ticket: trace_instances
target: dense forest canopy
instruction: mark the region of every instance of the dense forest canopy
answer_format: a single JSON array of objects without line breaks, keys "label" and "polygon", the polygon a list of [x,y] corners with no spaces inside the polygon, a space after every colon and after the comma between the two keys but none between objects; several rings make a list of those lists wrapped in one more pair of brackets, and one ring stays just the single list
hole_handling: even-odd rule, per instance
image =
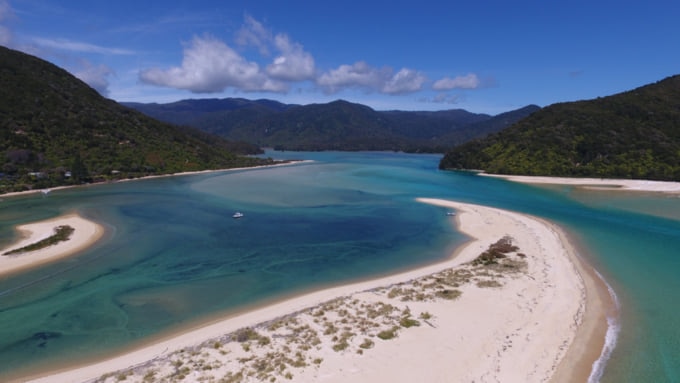
[{"label": "dense forest canopy", "polygon": [[0,193],[38,188],[157,174],[252,165],[269,161],[247,157],[243,155],[257,153],[261,149],[251,144],[230,142],[213,135],[192,128],[180,127],[157,121],[139,112],[102,97],[93,89],[64,70],[35,57],[0,46]]},{"label": "dense forest canopy", "polygon": [[501,174],[584,177],[624,178],[680,181],[680,74],[633,90],[610,96],[584,101],[561,103],[548,106],[502,131],[457,147],[446,153],[440,164],[441,169],[472,169]]}]

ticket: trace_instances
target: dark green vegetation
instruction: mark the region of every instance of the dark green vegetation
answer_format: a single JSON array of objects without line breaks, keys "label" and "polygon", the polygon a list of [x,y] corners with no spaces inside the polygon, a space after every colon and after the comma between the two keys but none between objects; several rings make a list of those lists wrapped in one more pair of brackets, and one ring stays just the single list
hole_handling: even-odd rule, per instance
[{"label": "dark green vegetation", "polygon": [[184,100],[167,104],[149,104],[127,103],[127,105],[160,120],[177,124],[185,124],[228,139],[248,142],[264,147],[289,150],[343,150],[347,151],[370,150],[387,150],[411,152],[435,152],[442,153],[454,146],[502,129],[536,111],[539,107],[531,106],[495,116],[471,113],[460,109],[434,112],[376,111],[366,106],[341,100],[325,104],[288,105],[269,100],[250,100],[229,98],[220,99]]},{"label": "dark green vegetation", "polygon": [[501,132],[460,146],[447,153],[440,163],[441,169],[470,169],[483,170],[490,173],[559,176],[646,179],[680,181],[680,76],[673,76],[653,84],[615,95],[592,100],[555,104],[544,108]]},{"label": "dark green vegetation", "polygon": [[37,242],[21,248],[6,252],[2,255],[10,255],[33,251],[48,247],[57,243],[68,240],[75,229],[67,225],[62,225],[64,226],[59,226],[54,229],[54,235]]},{"label": "dark green vegetation", "polygon": [[488,265],[497,264],[500,259],[506,258],[508,253],[516,252],[518,249],[518,247],[513,245],[510,237],[507,236],[500,239],[495,243],[490,245],[489,248],[472,261],[472,265]]},{"label": "dark green vegetation", "polygon": [[403,327],[407,328],[415,326],[420,326],[420,322],[410,317],[410,315],[406,315],[400,319],[400,326]]},{"label": "dark green vegetation", "polygon": [[268,162],[243,156],[259,152],[259,148],[249,144],[230,142],[198,130],[163,123],[102,97],[93,89],[67,72],[38,58],[5,48],[0,46],[0,193],[48,187],[179,172],[255,165]]},{"label": "dark green vegetation", "polygon": [[398,334],[399,327],[395,326],[394,326],[390,329],[388,329],[380,331],[377,335],[377,337],[383,340],[387,340],[395,338]]}]

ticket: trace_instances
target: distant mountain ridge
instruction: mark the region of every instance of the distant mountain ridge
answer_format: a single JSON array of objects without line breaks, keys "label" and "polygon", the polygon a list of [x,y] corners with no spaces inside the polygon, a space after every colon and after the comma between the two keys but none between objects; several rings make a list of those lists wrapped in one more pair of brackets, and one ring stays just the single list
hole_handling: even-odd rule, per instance
[{"label": "distant mountain ridge", "polygon": [[244,110],[255,111],[261,113],[274,112],[280,112],[297,105],[288,105],[272,100],[263,99],[257,100],[250,100],[242,98],[229,98],[221,99],[214,98],[210,99],[187,99],[165,104],[151,103],[122,102],[122,105],[135,109],[156,119],[178,125],[188,125],[192,122],[203,117],[207,114],[222,112],[230,112],[238,110]]},{"label": "distant mountain ridge", "polygon": [[260,164],[266,161],[235,154],[257,153],[261,149],[250,144],[230,142],[196,129],[163,123],[101,96],[93,89],[64,70],[39,58],[0,46],[0,193],[44,187],[159,174]]},{"label": "distant mountain ridge", "polygon": [[471,113],[461,109],[431,112],[423,111],[376,111],[367,106],[340,100],[328,103],[303,105],[285,104],[271,100],[249,100],[238,98],[216,99],[183,100],[166,104],[151,104],[129,103],[124,104],[157,119],[175,124],[192,126],[228,139],[248,142],[261,146],[289,150],[393,150],[413,152],[443,152],[456,145],[502,129],[541,108],[533,105],[496,116]]},{"label": "distant mountain ridge", "polygon": [[629,91],[597,99],[556,104],[548,106],[502,131],[457,147],[446,153],[440,164],[441,169],[477,169],[491,173],[554,176],[624,178],[680,181],[680,74]]}]

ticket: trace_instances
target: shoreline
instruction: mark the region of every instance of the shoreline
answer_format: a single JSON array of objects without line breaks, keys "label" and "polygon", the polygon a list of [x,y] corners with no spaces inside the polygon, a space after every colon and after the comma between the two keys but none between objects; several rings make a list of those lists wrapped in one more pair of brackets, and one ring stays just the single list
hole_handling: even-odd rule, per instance
[{"label": "shoreline", "polygon": [[[101,239],[105,231],[103,226],[93,221],[88,220],[75,213],[68,213],[63,215],[41,221],[28,223],[17,226],[15,230],[20,233],[22,238],[10,245],[0,250],[0,276],[27,270],[76,254],[88,248]],[[74,230],[69,239],[46,247],[13,255],[1,255],[8,251],[21,248],[38,242],[53,235],[54,229],[59,226],[71,226]]]},{"label": "shoreline", "polygon": [[291,165],[308,162],[314,162],[311,160],[288,160],[266,165],[261,165],[250,167],[229,168],[221,169],[213,169],[164,174],[154,175],[132,178],[128,178],[116,180],[76,185],[66,185],[43,189],[35,189],[24,191],[0,194],[0,203],[3,197],[12,197],[28,195],[39,193],[48,194],[53,191],[66,189],[102,185],[144,180],[149,179],[203,174],[236,171],[244,170],[265,168]]},{"label": "shoreline", "polygon": [[525,176],[479,173],[479,175],[486,177],[501,178],[509,181],[530,184],[571,185],[590,189],[632,191],[641,192],[654,192],[674,194],[680,194],[680,182],[624,179],[577,178],[561,177],[537,176]]},{"label": "shoreline", "polygon": [[[257,329],[275,347],[287,337],[276,333],[272,324],[282,320],[300,322],[311,328],[317,325],[319,311],[328,311],[323,316],[325,326],[341,328],[348,310],[364,311],[364,305],[395,306],[402,314],[397,319],[398,334],[394,340],[382,340],[377,329],[340,337],[345,344],[318,335],[314,346],[307,345],[303,352],[313,354],[300,362],[301,368],[288,368],[292,381],[348,381],[369,382],[381,377],[401,381],[406,378],[448,382],[453,374],[464,380],[493,379],[504,381],[570,381],[574,377],[588,376],[602,349],[607,323],[602,324],[603,310],[590,296],[601,297],[601,285],[597,281],[558,227],[533,217],[500,209],[436,199],[418,199],[418,201],[458,210],[456,220],[459,230],[472,238],[445,261],[394,275],[313,292],[233,315],[193,330],[172,334],[125,354],[76,368],[34,376],[36,382],[49,381],[79,382],[98,378],[107,372],[115,372],[108,381],[114,381],[124,375],[127,381],[140,381],[145,374],[177,373],[176,363],[190,365],[194,353],[216,357],[214,364],[185,371],[188,378],[197,379],[199,373],[233,374],[230,360],[252,358],[242,343],[228,342],[225,334],[233,334],[244,328]],[[526,271],[504,276],[494,269],[478,270],[462,264],[471,261],[503,236],[510,236],[523,253],[513,255],[517,265],[528,264]],[[395,290],[422,289],[424,279],[439,273],[467,275],[455,290],[460,290],[460,297],[453,300],[431,298],[404,302],[391,296]],[[407,328],[402,324],[407,311],[421,325]],[[269,349],[253,343],[253,352],[267,353]],[[329,303],[341,300],[343,309],[329,308]],[[446,368],[423,369],[422,366],[441,366]],[[295,331],[295,327],[284,327],[284,331]],[[194,350],[188,355],[182,350]]]},{"label": "shoreline", "polygon": [[[615,344],[618,335],[619,309],[618,301],[615,292],[598,271],[587,262],[580,254],[565,232],[557,225],[549,221],[534,217],[548,226],[558,235],[570,256],[573,265],[583,277],[586,295],[586,302],[585,311],[582,322],[577,331],[573,342],[551,380],[555,382],[598,382]],[[614,326],[616,327],[614,339],[608,339]],[[599,377],[593,380],[595,376]]]}]

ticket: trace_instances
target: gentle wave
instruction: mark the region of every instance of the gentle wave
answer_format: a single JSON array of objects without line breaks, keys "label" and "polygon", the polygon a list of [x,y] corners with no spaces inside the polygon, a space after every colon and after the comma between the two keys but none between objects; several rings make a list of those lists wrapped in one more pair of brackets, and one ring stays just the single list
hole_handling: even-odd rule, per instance
[{"label": "gentle wave", "polygon": [[590,375],[588,379],[588,383],[598,383],[602,377],[607,363],[612,353],[616,346],[621,327],[619,319],[620,305],[618,297],[612,287],[610,286],[599,272],[595,270],[596,273],[600,279],[604,282],[613,301],[615,306],[615,312],[607,314],[607,329],[605,337],[605,342],[599,358],[593,363]]}]

